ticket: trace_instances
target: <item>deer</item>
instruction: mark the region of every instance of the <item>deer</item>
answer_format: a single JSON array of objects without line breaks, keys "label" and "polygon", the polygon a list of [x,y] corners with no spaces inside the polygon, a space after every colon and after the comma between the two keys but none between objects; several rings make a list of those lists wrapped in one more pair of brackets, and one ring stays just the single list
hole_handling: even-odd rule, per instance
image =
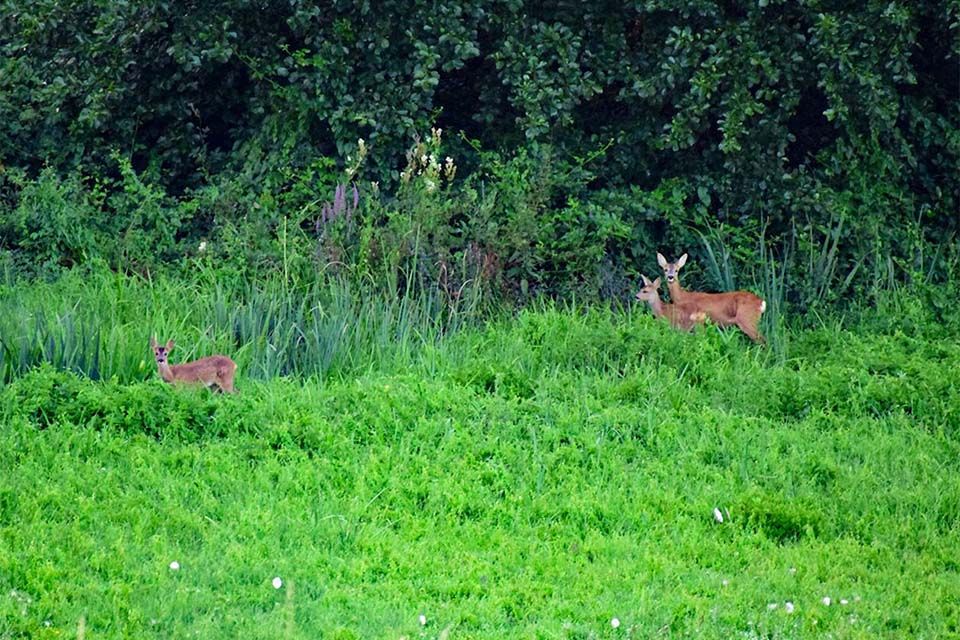
[{"label": "deer", "polygon": [[659,277],[651,282],[645,275],[641,274],[644,286],[636,295],[637,300],[647,302],[651,307],[654,317],[668,320],[671,326],[677,329],[688,331],[692,330],[696,325],[701,324],[706,321],[706,313],[696,308],[692,305],[677,303],[671,304],[663,303],[659,295],[659,289],[661,282]]},{"label": "deer", "polygon": [[664,272],[672,302],[677,304],[690,305],[696,309],[705,312],[712,322],[722,327],[735,325],[756,343],[763,344],[765,340],[758,330],[759,321],[766,308],[766,302],[758,296],[748,291],[736,291],[720,293],[712,293],[687,291],[682,288],[679,281],[679,270],[685,265],[687,258],[686,252],[675,262],[669,262],[661,253],[657,253],[657,260]]},{"label": "deer", "polygon": [[213,355],[189,362],[175,365],[169,364],[168,357],[175,344],[173,340],[167,341],[165,345],[159,345],[154,335],[149,342],[155,357],[160,377],[166,382],[172,384],[183,384],[202,385],[207,388],[215,388],[223,393],[235,393],[234,378],[236,370],[236,363],[229,357],[222,355]]}]

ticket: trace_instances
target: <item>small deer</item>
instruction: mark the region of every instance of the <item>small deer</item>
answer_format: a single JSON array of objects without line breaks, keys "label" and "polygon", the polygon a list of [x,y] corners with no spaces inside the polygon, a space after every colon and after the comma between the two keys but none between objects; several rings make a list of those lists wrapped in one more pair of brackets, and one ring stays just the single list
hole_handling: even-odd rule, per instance
[{"label": "small deer", "polygon": [[765,341],[758,329],[759,320],[766,308],[766,302],[755,294],[745,291],[737,291],[721,293],[712,293],[685,291],[680,285],[678,273],[687,261],[687,254],[683,254],[676,262],[668,262],[662,254],[657,253],[657,260],[664,272],[672,301],[679,304],[690,305],[699,310],[705,312],[712,322],[720,326],[735,325],[754,341],[761,344]]},{"label": "small deer", "polygon": [[150,345],[153,351],[161,378],[168,383],[199,384],[208,388],[215,387],[221,392],[230,393],[235,392],[234,379],[237,364],[230,358],[223,355],[214,355],[190,362],[170,366],[168,359],[169,353],[174,349],[174,341],[170,340],[164,345],[159,345],[155,337],[151,337]]},{"label": "small deer", "polygon": [[706,318],[706,313],[697,309],[693,305],[679,303],[667,304],[661,301],[658,290],[661,282],[659,277],[652,282],[645,276],[641,274],[644,286],[636,295],[637,300],[647,302],[650,306],[655,317],[667,319],[674,328],[688,331],[698,324],[702,324]]}]

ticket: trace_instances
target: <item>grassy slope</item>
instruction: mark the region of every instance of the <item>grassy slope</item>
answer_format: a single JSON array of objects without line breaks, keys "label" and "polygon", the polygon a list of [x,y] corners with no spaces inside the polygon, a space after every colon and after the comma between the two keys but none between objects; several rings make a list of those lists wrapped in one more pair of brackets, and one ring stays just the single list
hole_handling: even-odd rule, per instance
[{"label": "grassy slope", "polygon": [[[735,334],[678,335],[645,316],[550,312],[524,313],[510,323],[455,335],[406,364],[321,383],[241,380],[242,393],[234,398],[172,390],[157,381],[93,383],[45,368],[13,383],[0,394],[0,637],[73,637],[82,615],[89,638],[139,637],[266,638],[438,637],[448,628],[449,638],[726,637],[942,637],[957,633],[960,607],[960,395],[956,379],[960,348],[952,341],[822,330],[789,335],[789,360],[779,364]],[[714,522],[713,507],[730,511],[726,523]],[[279,591],[269,584],[275,575],[286,581]]]}]

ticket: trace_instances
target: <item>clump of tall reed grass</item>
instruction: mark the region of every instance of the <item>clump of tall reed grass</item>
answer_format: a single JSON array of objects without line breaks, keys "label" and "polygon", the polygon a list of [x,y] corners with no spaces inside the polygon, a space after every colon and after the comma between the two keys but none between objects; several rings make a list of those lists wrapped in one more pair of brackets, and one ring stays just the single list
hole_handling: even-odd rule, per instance
[{"label": "clump of tall reed grass", "polygon": [[206,271],[193,278],[123,276],[107,271],[77,272],[51,283],[9,284],[0,288],[0,382],[8,382],[43,362],[96,379],[140,380],[156,373],[148,345],[151,336],[178,341],[173,361],[187,360],[217,352],[228,353],[238,362],[243,376],[262,379],[289,375],[309,377],[402,361],[422,346],[480,316],[480,294],[471,290],[453,301],[438,291],[392,294],[381,288],[361,292],[343,278],[320,278],[306,285],[278,278],[259,281],[228,280]]},{"label": "clump of tall reed grass", "polygon": [[[954,322],[950,299],[955,298],[960,267],[960,244],[955,237],[936,243],[930,242],[920,221],[910,224],[903,233],[908,239],[905,257],[893,254],[876,229],[860,240],[858,251],[845,254],[839,249],[849,223],[839,214],[826,225],[795,224],[788,233],[777,238],[768,237],[765,230],[759,230],[754,251],[734,251],[747,243],[743,232],[720,225],[698,234],[701,246],[694,259],[699,258],[705,282],[699,284],[707,290],[729,291],[740,286],[755,290],[768,304],[762,320],[763,331],[774,354],[782,361],[787,355],[789,336],[788,327],[826,325],[847,321],[865,322],[886,327],[923,327],[927,330]],[[687,288],[696,288],[698,283],[686,283]]]}]

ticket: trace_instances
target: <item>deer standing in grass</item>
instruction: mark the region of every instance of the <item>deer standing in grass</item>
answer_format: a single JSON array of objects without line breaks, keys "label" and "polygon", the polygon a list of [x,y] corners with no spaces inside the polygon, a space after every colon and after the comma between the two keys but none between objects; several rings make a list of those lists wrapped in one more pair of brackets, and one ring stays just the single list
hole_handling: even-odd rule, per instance
[{"label": "deer standing in grass", "polygon": [[690,305],[703,312],[716,324],[720,326],[735,325],[754,341],[761,344],[765,341],[758,329],[759,320],[766,308],[766,302],[755,294],[745,291],[737,291],[721,293],[711,293],[686,291],[680,286],[678,273],[687,261],[687,254],[683,254],[676,262],[668,262],[662,254],[657,253],[657,260],[664,272],[672,301],[677,304]]},{"label": "deer standing in grass", "polygon": [[174,349],[174,341],[170,340],[164,345],[159,345],[155,337],[151,337],[150,345],[154,353],[160,376],[166,382],[173,384],[177,383],[203,385],[208,388],[215,387],[222,392],[231,393],[235,392],[234,381],[236,365],[232,359],[223,355],[214,355],[190,362],[170,366],[168,359],[169,353]]},{"label": "deer standing in grass", "polygon": [[668,320],[673,328],[689,331],[697,324],[702,324],[706,318],[706,313],[697,309],[693,305],[676,303],[672,304],[663,303],[659,295],[660,277],[651,282],[646,276],[641,274],[644,286],[636,295],[637,300],[647,302],[650,306],[654,316]]}]

